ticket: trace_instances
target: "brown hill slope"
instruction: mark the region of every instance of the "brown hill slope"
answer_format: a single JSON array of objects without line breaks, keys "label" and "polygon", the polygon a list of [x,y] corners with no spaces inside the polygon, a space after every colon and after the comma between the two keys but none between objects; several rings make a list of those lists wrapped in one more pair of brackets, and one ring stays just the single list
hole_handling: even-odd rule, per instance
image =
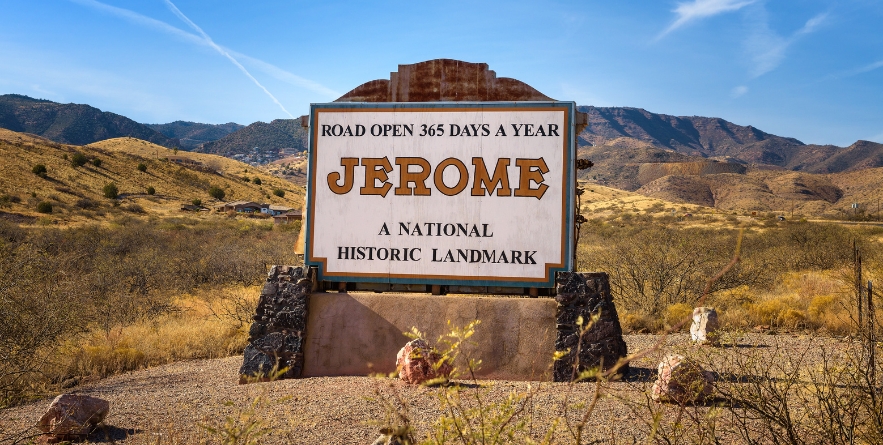
[{"label": "brown hill slope", "polygon": [[[876,217],[883,193],[883,167],[857,171],[826,174],[817,174],[784,170],[752,169],[746,174],[717,174],[702,176],[670,175],[651,181],[637,190],[640,194],[665,200],[711,206],[725,210],[760,211],[772,211],[812,216],[844,217],[862,213]],[[852,209],[853,202],[859,205],[858,209]]]},{"label": "brown hill slope", "polygon": [[[103,219],[116,215],[180,215],[180,205],[196,199],[209,206],[220,202],[207,194],[210,187],[218,187],[225,191],[225,200],[247,200],[267,202],[299,208],[303,198],[303,189],[291,183],[259,171],[252,167],[230,159],[206,154],[178,153],[203,163],[204,168],[189,168],[168,161],[173,151],[135,138],[112,139],[87,146],[62,145],[36,136],[0,129],[0,212],[0,216],[20,221],[33,221],[41,217],[43,222],[72,223]],[[115,200],[104,197],[103,187],[110,182],[117,186],[121,198]],[[36,207],[41,201],[52,204],[52,214],[38,213]],[[74,155],[80,153],[90,161],[79,167],[71,165]],[[45,165],[47,172],[44,178],[31,171],[36,164]],[[242,177],[261,177],[262,185],[244,181]],[[283,199],[271,193],[275,187],[286,191]],[[155,195],[148,195],[148,186],[155,189]],[[145,164],[146,171],[139,171],[138,164]],[[100,160],[100,166],[93,163],[94,159]]]}]

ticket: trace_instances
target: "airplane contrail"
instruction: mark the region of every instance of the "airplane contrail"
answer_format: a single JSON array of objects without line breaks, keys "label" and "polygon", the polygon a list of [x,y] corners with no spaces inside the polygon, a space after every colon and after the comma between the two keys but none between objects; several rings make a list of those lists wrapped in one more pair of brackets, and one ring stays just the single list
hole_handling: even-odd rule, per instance
[{"label": "airplane contrail", "polygon": [[211,39],[209,35],[187,17],[169,0],[164,0],[171,11],[177,16],[200,34],[207,43],[222,55],[227,58],[261,89],[287,114],[292,118],[294,117],[260,82],[250,74],[246,68],[241,64],[225,50],[219,46]]}]

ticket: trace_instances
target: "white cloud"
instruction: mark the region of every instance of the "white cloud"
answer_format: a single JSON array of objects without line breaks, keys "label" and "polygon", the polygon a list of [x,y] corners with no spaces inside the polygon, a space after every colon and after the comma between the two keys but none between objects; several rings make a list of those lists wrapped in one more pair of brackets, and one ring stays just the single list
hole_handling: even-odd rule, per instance
[{"label": "white cloud", "polygon": [[872,71],[877,69],[883,67],[883,60],[881,60],[874,63],[872,63],[854,71],[854,74],[858,74]]},{"label": "white cloud", "polygon": [[673,23],[660,34],[657,38],[658,39],[679,28],[693,21],[713,16],[727,12],[731,12],[736,11],[757,1],[758,0],[694,0],[690,2],[679,3],[673,11],[677,16]]},{"label": "white cloud", "polygon": [[267,62],[234,51],[220,45],[211,46],[213,43],[197,35],[192,34],[159,20],[148,17],[133,11],[109,5],[93,0],[69,0],[71,1],[101,11],[112,14],[137,24],[172,35],[189,43],[217,50],[215,46],[225,52],[242,60],[262,72],[287,83],[310,90],[330,98],[336,98],[341,94],[317,82],[306,79],[284,70]]},{"label": "white cloud", "polygon": [[761,6],[752,11],[748,18],[751,22],[749,33],[744,42],[745,49],[751,60],[752,65],[750,71],[751,77],[756,78],[773,70],[781,64],[785,57],[787,49],[801,38],[817,30],[827,19],[828,13],[818,14],[807,21],[803,26],[788,37],[783,37],[770,28],[766,10]]},{"label": "white cloud", "polygon": [[741,86],[734,87],[731,91],[731,97],[736,98],[740,97],[747,93],[749,90],[748,86],[743,85],[739,85]]},{"label": "white cloud", "polygon": [[269,90],[265,87],[240,63],[227,51],[223,49],[214,42],[207,33],[206,33],[185,15],[169,0],[165,0],[166,4],[173,13],[183,21],[198,32],[207,43],[218,52],[225,57],[249,78],[254,83],[282,109],[282,111],[289,115],[293,119],[294,117]]}]

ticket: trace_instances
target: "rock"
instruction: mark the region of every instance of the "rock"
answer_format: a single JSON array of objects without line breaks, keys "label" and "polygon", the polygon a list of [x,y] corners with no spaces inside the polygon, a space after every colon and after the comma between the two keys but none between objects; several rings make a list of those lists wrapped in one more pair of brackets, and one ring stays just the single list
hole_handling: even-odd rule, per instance
[{"label": "rock", "polygon": [[414,442],[410,439],[409,429],[406,427],[402,427],[397,429],[387,428],[381,429],[381,435],[370,445],[409,445]]},{"label": "rock", "polygon": [[[590,273],[560,272],[557,276],[556,300],[558,304],[556,317],[557,321],[556,351],[569,351],[565,356],[554,362],[554,381],[571,381],[574,375],[585,370],[599,366],[606,371],[615,366],[619,359],[627,356],[627,347],[622,335],[622,330],[610,291],[609,280],[607,273]],[[594,316],[598,317],[586,332],[581,334],[581,327],[576,323],[581,317],[585,327]],[[624,374],[628,372],[627,364],[618,369],[619,373]],[[573,367],[578,364],[577,369]]]},{"label": "rock", "polygon": [[423,339],[416,339],[409,342],[398,352],[396,361],[400,379],[409,384],[420,384],[424,382],[442,377],[447,378],[453,370],[452,365],[448,362],[441,362],[442,356]]},{"label": "rock", "polygon": [[55,398],[48,407],[47,412],[38,420],[37,428],[57,439],[68,439],[74,436],[86,436],[93,430],[96,425],[104,420],[108,413],[110,405],[108,401],[98,398],[85,395],[71,394],[62,394]]},{"label": "rock", "polygon": [[692,324],[690,330],[692,341],[696,343],[717,345],[719,341],[717,331],[719,324],[716,309],[708,307],[698,307],[694,309],[692,317]]},{"label": "rock", "polygon": [[652,388],[651,396],[653,400],[663,402],[673,402],[683,404],[696,403],[707,399],[712,393],[713,376],[704,370],[695,362],[677,354],[672,354],[665,357],[658,366],[658,376]]}]

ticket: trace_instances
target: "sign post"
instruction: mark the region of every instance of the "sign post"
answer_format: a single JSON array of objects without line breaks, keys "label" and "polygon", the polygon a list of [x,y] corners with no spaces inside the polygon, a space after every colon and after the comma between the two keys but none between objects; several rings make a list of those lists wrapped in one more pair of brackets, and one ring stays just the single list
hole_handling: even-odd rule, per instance
[{"label": "sign post", "polygon": [[572,270],[573,252],[575,173],[574,102],[533,102],[329,103],[311,105],[309,166],[306,224],[306,264],[316,267],[319,281],[339,282],[545,288],[555,287],[555,272]]}]

